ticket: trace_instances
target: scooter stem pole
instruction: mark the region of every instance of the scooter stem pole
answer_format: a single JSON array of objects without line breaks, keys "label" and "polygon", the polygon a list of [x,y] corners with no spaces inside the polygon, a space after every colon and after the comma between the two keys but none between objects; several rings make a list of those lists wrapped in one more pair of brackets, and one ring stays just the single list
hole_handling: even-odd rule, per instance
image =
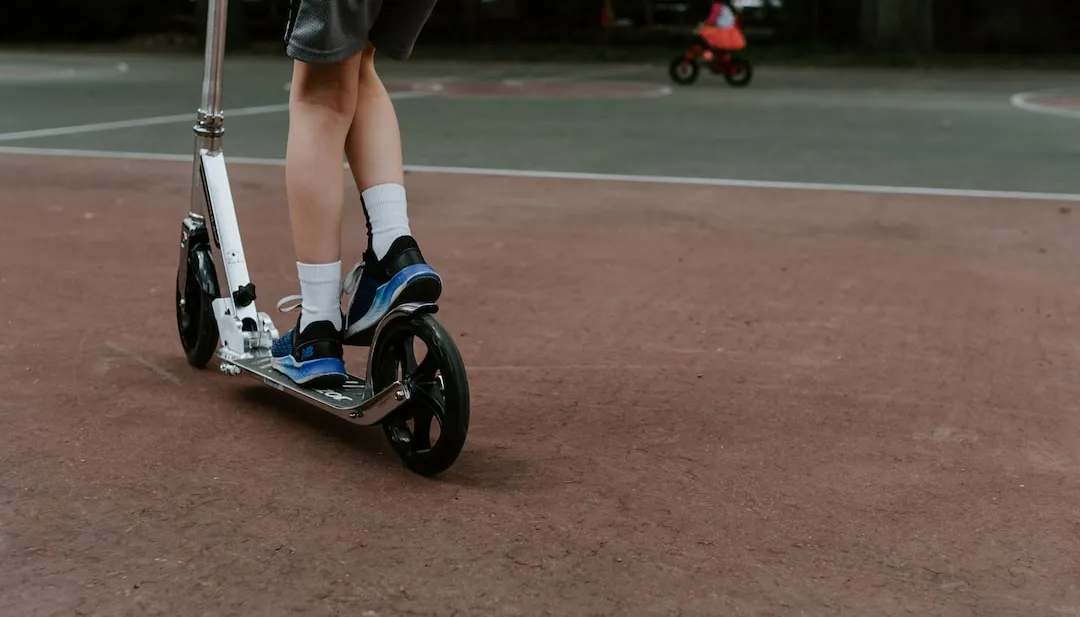
[{"label": "scooter stem pole", "polygon": [[200,111],[204,116],[217,117],[221,115],[221,103],[223,60],[225,48],[228,0],[208,0],[208,6],[202,99]]}]

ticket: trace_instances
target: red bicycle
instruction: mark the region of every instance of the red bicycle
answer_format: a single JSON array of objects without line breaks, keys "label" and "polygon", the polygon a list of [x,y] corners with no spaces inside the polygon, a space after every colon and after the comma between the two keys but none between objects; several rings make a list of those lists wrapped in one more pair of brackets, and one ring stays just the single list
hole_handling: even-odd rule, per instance
[{"label": "red bicycle", "polygon": [[730,86],[737,87],[745,87],[751,82],[753,74],[753,67],[748,60],[729,51],[712,48],[702,39],[696,39],[686,53],[672,60],[669,67],[669,75],[674,82],[680,85],[691,85],[698,80],[700,73],[700,65],[705,64],[713,74],[721,75]]}]

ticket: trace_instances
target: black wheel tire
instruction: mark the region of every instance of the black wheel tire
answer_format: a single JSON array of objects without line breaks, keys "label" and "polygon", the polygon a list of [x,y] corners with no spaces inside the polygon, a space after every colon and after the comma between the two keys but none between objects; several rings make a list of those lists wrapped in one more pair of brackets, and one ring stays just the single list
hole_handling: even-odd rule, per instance
[{"label": "black wheel tire", "polygon": [[[177,280],[176,289],[176,313],[178,332],[185,355],[189,364],[197,368],[204,368],[214,356],[217,349],[220,336],[211,304],[214,298],[203,289],[199,282],[195,265],[196,261],[189,252],[186,277],[184,281]],[[191,251],[206,250],[194,246]]]},{"label": "black wheel tire", "polygon": [[700,68],[696,62],[681,56],[672,60],[669,66],[669,75],[673,82],[680,85],[690,85],[696,82],[700,73]]},{"label": "black wheel tire", "polygon": [[753,77],[753,68],[750,62],[744,58],[736,57],[731,60],[731,64],[734,72],[728,72],[724,74],[724,78],[729,85],[736,87],[744,87],[750,84]]},{"label": "black wheel tire", "polygon": [[[435,476],[449,469],[458,459],[466,441],[470,418],[470,396],[465,366],[458,349],[447,330],[430,314],[424,313],[394,320],[385,326],[374,343],[371,379],[374,391],[378,392],[400,377],[412,391],[411,401],[382,421],[383,430],[392,448],[408,469],[422,476]],[[420,339],[428,350],[419,363],[414,356],[414,338]],[[440,433],[435,444],[430,444],[430,429],[437,420]],[[436,371],[442,379],[441,385],[436,379]]]}]

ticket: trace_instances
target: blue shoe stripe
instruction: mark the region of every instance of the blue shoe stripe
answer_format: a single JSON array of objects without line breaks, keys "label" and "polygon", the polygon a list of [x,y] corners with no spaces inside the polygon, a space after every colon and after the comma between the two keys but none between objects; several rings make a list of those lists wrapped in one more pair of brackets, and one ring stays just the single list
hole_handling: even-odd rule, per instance
[{"label": "blue shoe stripe", "polygon": [[282,357],[273,358],[273,367],[284,374],[297,384],[304,384],[316,378],[334,375],[347,376],[343,359],[334,358],[320,358],[298,363],[290,354]]},{"label": "blue shoe stripe", "polygon": [[415,281],[426,278],[433,278],[439,281],[439,275],[427,264],[416,264],[405,268],[394,275],[391,280],[379,287],[371,305],[365,315],[351,325],[346,332],[348,336],[364,330],[373,326],[388,312],[403,290]]},{"label": "blue shoe stripe", "polygon": [[329,376],[338,376],[347,377],[344,360],[340,358],[317,358],[305,361],[299,362],[292,356],[295,330],[290,330],[274,342],[272,349],[272,364],[273,368],[284,374],[295,383],[302,385],[314,379]]}]

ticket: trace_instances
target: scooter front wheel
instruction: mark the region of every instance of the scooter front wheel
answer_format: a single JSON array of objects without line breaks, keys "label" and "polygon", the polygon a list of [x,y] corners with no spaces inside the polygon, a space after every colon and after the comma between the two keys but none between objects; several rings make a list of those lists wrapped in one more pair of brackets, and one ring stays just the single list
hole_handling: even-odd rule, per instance
[{"label": "scooter front wheel", "polygon": [[373,343],[371,378],[374,391],[378,392],[396,380],[405,384],[410,393],[410,400],[382,421],[384,432],[392,448],[410,470],[424,476],[434,476],[450,468],[460,455],[467,437],[470,417],[470,394],[464,363],[457,347],[447,330],[429,313],[418,313],[388,322]]},{"label": "scooter front wheel", "polygon": [[218,296],[217,279],[208,243],[200,240],[200,236],[205,237],[205,233],[185,234],[181,257],[184,261],[176,279],[176,315],[179,338],[189,364],[198,368],[205,368],[217,350],[220,336],[211,302]]}]

